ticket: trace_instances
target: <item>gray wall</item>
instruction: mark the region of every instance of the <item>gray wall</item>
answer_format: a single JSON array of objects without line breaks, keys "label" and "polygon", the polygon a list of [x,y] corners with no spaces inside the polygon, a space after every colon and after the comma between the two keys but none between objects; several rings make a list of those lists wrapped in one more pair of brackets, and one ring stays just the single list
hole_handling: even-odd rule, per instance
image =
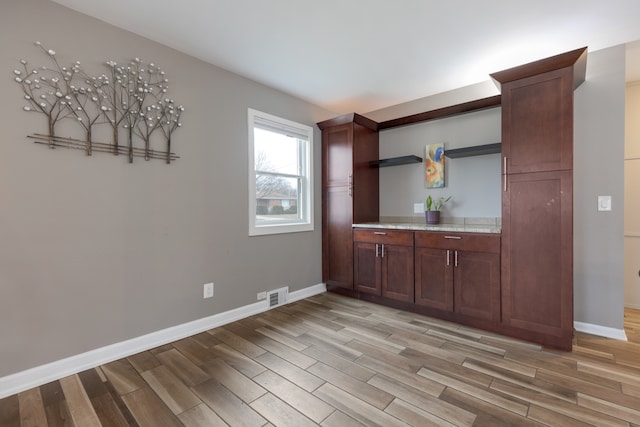
[{"label": "gray wall", "polygon": [[[586,82],[575,91],[574,156],[574,317],[576,321],[619,329],[623,329],[624,291],[623,267],[624,253],[623,237],[624,183],[625,51],[624,45],[590,53],[588,57]],[[597,212],[597,195],[612,195],[612,212]]]},{"label": "gray wall", "polygon": [[[437,189],[425,189],[425,163],[388,167],[380,169],[380,216],[414,217],[413,204],[424,202],[427,195],[453,197],[443,210],[442,215],[446,217],[490,217],[495,218],[501,216],[500,165],[501,157],[499,153],[488,155],[453,159],[445,158],[445,188]],[[445,150],[450,149],[501,142],[501,108],[487,110],[383,131],[380,134],[380,158],[386,158],[413,154],[424,158],[426,145],[445,142]],[[417,214],[418,219],[424,220],[424,214]]]},{"label": "gray wall", "polygon": [[[320,171],[320,132],[314,124],[335,114],[45,0],[3,0],[0,16],[0,50],[3,60],[0,87],[5,99],[0,105],[1,128],[0,141],[0,341],[0,377],[25,369],[255,302],[257,292],[288,285],[292,291],[321,283],[321,201],[319,173],[315,182],[315,232],[248,238],[247,108],[250,107],[315,127],[315,171]],[[37,132],[46,133],[45,117],[24,112],[21,92],[11,73],[23,58],[39,66],[47,60],[32,44],[37,40],[56,51],[61,62],[80,61],[89,72],[97,72],[108,58],[123,63],[137,56],[160,65],[170,78],[170,96],[185,106],[184,125],[174,136],[175,151],[182,157],[170,166],[159,160],[146,162],[139,158],[129,165],[125,158],[99,153],[87,158],[81,150],[50,149],[27,140],[27,135]],[[202,299],[203,283],[215,282],[215,298]]]}]

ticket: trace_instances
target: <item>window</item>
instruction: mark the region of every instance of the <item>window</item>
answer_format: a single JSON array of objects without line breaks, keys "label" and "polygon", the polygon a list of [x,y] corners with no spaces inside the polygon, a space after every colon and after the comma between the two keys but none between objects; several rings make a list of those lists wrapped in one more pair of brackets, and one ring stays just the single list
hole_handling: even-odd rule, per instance
[{"label": "window", "polygon": [[249,235],[259,235],[306,231],[314,230],[313,215],[313,181],[312,176],[313,128],[254,110],[248,109],[249,145]]}]

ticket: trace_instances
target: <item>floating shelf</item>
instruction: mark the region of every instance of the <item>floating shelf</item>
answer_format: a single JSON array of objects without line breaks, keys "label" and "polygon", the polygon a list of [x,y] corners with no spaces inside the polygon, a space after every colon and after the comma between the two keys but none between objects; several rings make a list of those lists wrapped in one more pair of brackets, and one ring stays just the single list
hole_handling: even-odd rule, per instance
[{"label": "floating shelf", "polygon": [[448,150],[445,150],[445,156],[451,158],[457,158],[474,156],[490,154],[501,153],[501,143],[494,143],[492,144],[481,145]]},{"label": "floating shelf", "polygon": [[382,159],[375,161],[370,161],[369,163],[371,167],[377,167],[375,168],[401,165],[415,163],[420,163],[424,160],[420,157],[415,155],[404,156],[384,159]]}]

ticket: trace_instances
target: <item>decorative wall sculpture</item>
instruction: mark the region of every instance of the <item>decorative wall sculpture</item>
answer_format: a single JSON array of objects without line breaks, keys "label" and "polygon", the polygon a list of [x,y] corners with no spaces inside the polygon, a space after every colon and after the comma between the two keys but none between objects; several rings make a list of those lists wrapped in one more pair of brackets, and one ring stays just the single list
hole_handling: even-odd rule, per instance
[{"label": "decorative wall sculpture", "polygon": [[[79,61],[66,66],[59,65],[55,50],[45,48],[40,42],[36,44],[48,56],[51,66],[31,67],[26,60],[21,60],[21,69],[14,69],[14,80],[20,85],[27,103],[22,110],[43,114],[47,118],[48,135],[34,134],[29,136],[34,142],[48,145],[51,149],[58,147],[81,149],[91,156],[93,152],[107,152],[116,155],[126,155],[131,164],[135,156],[147,159],[164,159],[167,164],[180,157],[171,152],[173,134],[182,124],[180,120],[185,108],[167,97],[168,83],[165,72],[153,63],[145,63],[137,57],[124,66],[112,61],[105,62],[106,72],[96,77],[88,75],[82,68]],[[58,136],[56,126],[64,120],[72,120],[77,135],[82,135],[82,139]],[[98,129],[106,126],[112,142],[98,142],[93,139]]]}]

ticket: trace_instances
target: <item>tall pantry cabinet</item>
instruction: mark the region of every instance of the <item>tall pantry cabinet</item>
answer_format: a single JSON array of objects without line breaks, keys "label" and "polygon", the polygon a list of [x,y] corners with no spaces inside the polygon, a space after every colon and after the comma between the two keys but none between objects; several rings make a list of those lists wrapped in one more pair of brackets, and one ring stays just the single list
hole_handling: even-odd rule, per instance
[{"label": "tall pantry cabinet", "polygon": [[502,99],[502,150],[503,164],[501,292],[502,325],[517,331],[520,337],[558,348],[571,350],[573,330],[573,91],[584,81],[586,64],[587,48],[577,50],[490,75],[501,85]]},{"label": "tall pantry cabinet", "polygon": [[370,167],[369,162],[379,160],[379,148],[378,123],[357,114],[352,113],[318,123],[319,127],[322,131],[322,195],[323,217],[322,221],[323,233],[323,280],[329,289],[353,291],[353,223],[374,222],[379,221],[379,177],[378,168]]}]

